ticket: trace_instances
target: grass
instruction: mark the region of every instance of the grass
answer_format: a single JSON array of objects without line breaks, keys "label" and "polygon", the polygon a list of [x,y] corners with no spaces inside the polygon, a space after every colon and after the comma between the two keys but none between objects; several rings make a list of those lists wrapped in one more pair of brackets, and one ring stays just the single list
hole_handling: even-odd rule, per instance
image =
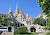
[{"label": "grass", "polygon": [[31,35],[40,34],[38,33],[33,33],[29,34],[14,34],[17,35]]},{"label": "grass", "polygon": [[17,35],[36,35],[34,34],[14,34]]},{"label": "grass", "polygon": [[49,33],[46,34],[49,35],[50,35],[50,31]]}]

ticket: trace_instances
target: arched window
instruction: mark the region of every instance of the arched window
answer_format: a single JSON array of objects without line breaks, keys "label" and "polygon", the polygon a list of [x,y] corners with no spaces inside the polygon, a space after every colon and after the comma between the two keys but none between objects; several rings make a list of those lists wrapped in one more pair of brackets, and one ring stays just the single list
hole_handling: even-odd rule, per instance
[{"label": "arched window", "polygon": [[21,17],[22,19],[22,14]]},{"label": "arched window", "polygon": [[22,14],[21,16],[21,22],[22,20]]},{"label": "arched window", "polygon": [[39,29],[41,29],[40,26]]}]

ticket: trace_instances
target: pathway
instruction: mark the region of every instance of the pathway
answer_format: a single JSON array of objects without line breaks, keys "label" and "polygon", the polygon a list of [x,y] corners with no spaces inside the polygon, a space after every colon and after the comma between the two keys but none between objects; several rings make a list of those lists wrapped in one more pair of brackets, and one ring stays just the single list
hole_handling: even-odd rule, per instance
[{"label": "pathway", "polygon": [[4,32],[0,35],[14,35],[14,30],[11,32]]},{"label": "pathway", "polygon": [[13,35],[12,32],[4,32],[0,35]]},{"label": "pathway", "polygon": [[49,32],[50,32],[50,31],[44,31],[43,33],[36,34],[39,35],[45,35]]}]

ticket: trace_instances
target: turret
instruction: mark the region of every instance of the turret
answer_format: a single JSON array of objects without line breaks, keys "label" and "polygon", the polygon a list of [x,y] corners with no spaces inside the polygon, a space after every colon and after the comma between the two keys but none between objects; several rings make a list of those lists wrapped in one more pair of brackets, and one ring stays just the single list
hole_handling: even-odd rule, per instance
[{"label": "turret", "polygon": [[9,10],[8,15],[13,16],[13,14],[11,8],[9,8]]}]

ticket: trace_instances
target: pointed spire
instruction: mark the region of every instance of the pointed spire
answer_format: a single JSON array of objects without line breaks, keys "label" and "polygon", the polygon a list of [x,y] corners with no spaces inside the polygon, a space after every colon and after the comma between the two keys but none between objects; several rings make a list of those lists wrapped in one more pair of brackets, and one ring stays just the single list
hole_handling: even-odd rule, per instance
[{"label": "pointed spire", "polygon": [[18,6],[18,2],[16,8],[15,13],[15,14],[19,14]]},{"label": "pointed spire", "polygon": [[9,12],[12,12],[11,9],[12,8],[9,8]]},{"label": "pointed spire", "polygon": [[13,16],[13,14],[11,10],[11,8],[10,6],[8,14]]},{"label": "pointed spire", "polygon": [[17,10],[18,8],[18,2],[16,8]]}]

